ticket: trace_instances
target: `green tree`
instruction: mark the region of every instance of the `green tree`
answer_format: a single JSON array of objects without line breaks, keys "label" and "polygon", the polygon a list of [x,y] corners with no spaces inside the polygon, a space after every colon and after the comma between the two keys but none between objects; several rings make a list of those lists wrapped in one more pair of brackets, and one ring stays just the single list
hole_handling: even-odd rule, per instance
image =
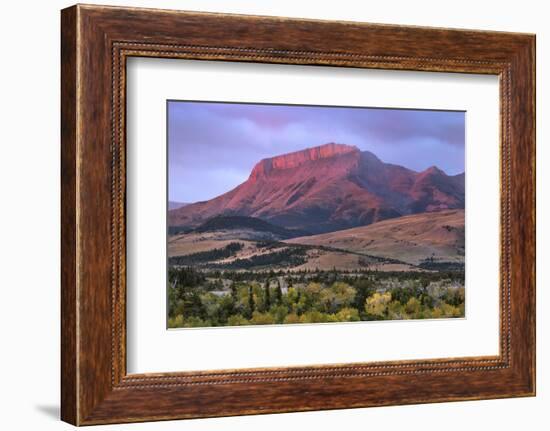
[{"label": "green tree", "polygon": [[274,323],[283,323],[286,316],[287,316],[288,312],[288,308],[284,305],[276,305],[271,308],[270,313],[274,320]]},{"label": "green tree", "polygon": [[388,318],[392,320],[406,319],[407,315],[403,306],[400,301],[396,300],[392,300],[388,305]]},{"label": "green tree", "polygon": [[267,311],[270,309],[271,305],[270,288],[269,284],[269,280],[268,279],[265,283],[264,288],[264,300],[265,310]]},{"label": "green tree", "polygon": [[247,318],[251,318],[255,310],[255,304],[253,290],[253,286],[249,284],[248,291],[248,303]]},{"label": "green tree", "polygon": [[228,319],[231,315],[235,314],[235,303],[231,295],[224,295],[218,298],[219,307],[218,314],[219,325],[225,325]]},{"label": "green tree", "polygon": [[376,289],[373,280],[365,278],[361,278],[363,279],[358,280],[354,285],[356,292],[353,305],[356,309],[361,310],[363,309],[367,298],[375,293]]},{"label": "green tree", "polygon": [[205,316],[214,326],[218,326],[219,322],[220,308],[221,308],[220,303],[217,296],[211,293],[206,293],[200,297]]},{"label": "green tree", "polygon": [[280,281],[281,280],[277,279],[276,297],[276,301],[277,305],[281,305],[283,300],[282,288],[281,287]]},{"label": "green tree", "polygon": [[238,295],[237,288],[235,284],[236,283],[231,283],[231,287],[230,288],[231,292],[231,296],[234,302],[237,303],[238,301]]}]

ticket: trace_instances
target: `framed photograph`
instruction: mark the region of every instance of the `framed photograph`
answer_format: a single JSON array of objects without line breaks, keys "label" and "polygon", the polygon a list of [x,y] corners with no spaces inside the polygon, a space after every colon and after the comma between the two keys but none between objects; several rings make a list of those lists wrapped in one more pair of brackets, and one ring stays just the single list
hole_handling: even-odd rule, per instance
[{"label": "framed photograph", "polygon": [[80,5],[62,11],[62,386],[61,419],[76,425],[82,425],[528,396],[535,395],[535,35]]},{"label": "framed photograph", "polygon": [[[465,112],[403,109],[206,102],[171,100],[167,104],[168,126],[168,328],[175,328],[308,323],[321,323],[465,317],[465,179],[464,164]],[[322,143],[329,136],[356,144]]]}]

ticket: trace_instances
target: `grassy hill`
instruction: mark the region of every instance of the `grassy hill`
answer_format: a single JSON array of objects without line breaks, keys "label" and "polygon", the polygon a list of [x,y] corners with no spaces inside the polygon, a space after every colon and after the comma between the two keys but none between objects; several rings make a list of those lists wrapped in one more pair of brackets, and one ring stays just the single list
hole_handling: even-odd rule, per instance
[{"label": "grassy hill", "polygon": [[438,212],[424,213],[387,220],[366,226],[327,233],[313,236],[293,238],[285,242],[293,244],[318,245],[400,260],[415,265],[421,265],[429,269],[436,269],[437,263],[452,263],[460,265],[464,264],[465,229],[464,210],[446,210]]}]

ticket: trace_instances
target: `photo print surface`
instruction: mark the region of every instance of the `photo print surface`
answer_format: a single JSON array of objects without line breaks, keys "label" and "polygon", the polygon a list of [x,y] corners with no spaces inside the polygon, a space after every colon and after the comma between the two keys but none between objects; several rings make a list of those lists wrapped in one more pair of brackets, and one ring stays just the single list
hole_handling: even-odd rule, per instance
[{"label": "photo print surface", "polygon": [[168,186],[167,218],[168,328],[353,322],[381,320],[458,318],[465,317],[465,111],[453,111],[238,103],[169,100],[167,104]]}]

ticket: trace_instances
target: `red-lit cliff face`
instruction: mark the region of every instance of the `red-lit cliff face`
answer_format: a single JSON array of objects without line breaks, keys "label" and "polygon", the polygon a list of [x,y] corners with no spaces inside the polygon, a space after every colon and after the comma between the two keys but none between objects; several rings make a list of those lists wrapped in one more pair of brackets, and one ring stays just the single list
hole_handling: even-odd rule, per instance
[{"label": "red-lit cliff face", "polygon": [[274,170],[283,170],[296,168],[307,163],[322,159],[332,158],[341,155],[352,153],[358,153],[359,151],[356,147],[342,144],[331,143],[315,147],[262,160],[256,164],[250,175],[250,180],[256,180],[270,174]]},{"label": "red-lit cliff face", "polygon": [[377,221],[409,214],[453,208],[464,208],[464,175],[451,177],[434,167],[420,173],[415,172],[400,166],[383,163],[371,152],[362,152],[354,146],[332,143],[263,160],[256,164],[247,181],[230,191],[209,201],[192,204],[169,212],[169,225],[174,226],[184,226],[193,227],[216,215],[240,215],[260,218],[283,227],[305,230],[314,233],[325,232],[370,224]]}]

